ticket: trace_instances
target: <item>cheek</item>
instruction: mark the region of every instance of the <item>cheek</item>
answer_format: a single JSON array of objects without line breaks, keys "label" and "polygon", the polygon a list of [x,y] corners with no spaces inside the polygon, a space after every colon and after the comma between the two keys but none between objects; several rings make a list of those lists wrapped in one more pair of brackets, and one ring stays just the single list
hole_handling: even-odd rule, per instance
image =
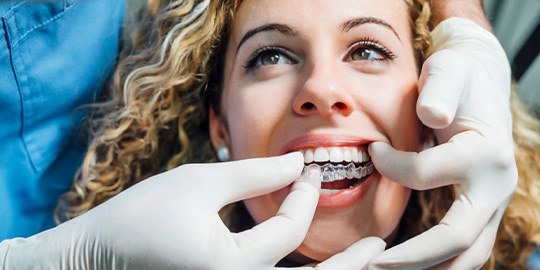
[{"label": "cheek", "polygon": [[230,135],[232,155],[233,159],[240,159],[252,157],[268,156],[270,153],[270,147],[275,139],[273,134],[278,134],[280,130],[284,129],[282,120],[291,110],[292,91],[287,87],[282,85],[278,82],[268,83],[253,84],[247,87],[234,87],[235,91],[230,91],[224,98],[227,106],[226,115]]},{"label": "cheek", "polygon": [[410,196],[410,189],[407,188],[390,180],[385,178],[385,179],[381,181],[375,196],[374,211],[374,218],[378,225],[379,230],[377,233],[379,237],[386,238],[396,229],[406,207]]},{"label": "cheek", "polygon": [[[373,117],[395,148],[402,150],[413,151],[417,150],[420,143],[420,138],[421,124],[416,114],[417,88],[417,84],[416,77],[412,77],[407,80],[400,80],[401,85],[390,86],[386,89],[380,89],[381,93],[377,95],[377,98],[371,101],[379,105],[373,107],[372,111]],[[403,82],[408,81],[408,83]]]}]

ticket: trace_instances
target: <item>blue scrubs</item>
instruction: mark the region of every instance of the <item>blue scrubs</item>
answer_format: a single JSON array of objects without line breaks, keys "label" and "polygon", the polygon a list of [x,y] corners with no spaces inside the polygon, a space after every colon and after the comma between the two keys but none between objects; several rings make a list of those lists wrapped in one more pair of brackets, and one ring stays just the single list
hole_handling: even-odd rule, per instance
[{"label": "blue scrubs", "polygon": [[29,236],[54,226],[53,215],[59,196],[71,186],[76,169],[80,164],[85,147],[84,140],[77,141],[75,135],[84,111],[76,109],[83,105],[93,102],[113,71],[117,55],[124,13],[124,0],[72,0],[40,1],[18,1],[0,1],[0,213],[0,239]]}]

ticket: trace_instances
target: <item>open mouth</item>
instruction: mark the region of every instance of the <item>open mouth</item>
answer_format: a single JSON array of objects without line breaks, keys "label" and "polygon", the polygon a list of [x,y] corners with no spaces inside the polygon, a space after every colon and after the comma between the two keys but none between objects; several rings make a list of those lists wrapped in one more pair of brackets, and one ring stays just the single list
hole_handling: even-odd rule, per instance
[{"label": "open mouth", "polygon": [[373,172],[374,168],[367,151],[364,147],[335,147],[319,147],[312,149],[305,149],[301,151],[304,156],[304,170],[314,167],[318,167],[321,172],[321,194],[330,195],[337,193],[345,189],[351,189],[363,183]]}]

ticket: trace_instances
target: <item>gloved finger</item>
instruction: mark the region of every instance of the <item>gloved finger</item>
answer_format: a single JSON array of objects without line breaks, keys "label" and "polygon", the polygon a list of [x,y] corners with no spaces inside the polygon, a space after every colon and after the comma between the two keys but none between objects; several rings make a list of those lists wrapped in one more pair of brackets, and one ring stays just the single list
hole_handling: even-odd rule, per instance
[{"label": "gloved finger", "polygon": [[[188,189],[195,198],[193,200],[209,206],[211,210],[216,212],[225,205],[237,201],[270,193],[287,186],[300,176],[304,165],[303,155],[299,152],[295,152],[284,155],[275,157],[250,159],[206,165],[200,165],[196,164],[188,166],[186,174],[194,181]],[[204,192],[204,200],[201,200],[201,192],[195,192],[195,190]]]},{"label": "gloved finger", "polygon": [[472,207],[473,200],[463,195],[459,195],[459,197],[453,204],[441,222],[437,225],[425,232],[409,240],[386,251],[371,261],[370,269],[424,269],[438,264],[462,253],[473,245],[485,227],[487,222],[495,215],[495,210],[488,207]]},{"label": "gloved finger", "polygon": [[276,267],[273,269],[280,270],[291,270],[289,269],[298,270],[315,270],[315,263],[310,263],[308,264],[303,266],[297,267]]},{"label": "gloved finger", "polygon": [[362,239],[352,245],[345,250],[333,256],[327,260],[319,264],[314,268],[317,270],[332,270],[336,269],[345,270],[352,270],[361,269],[374,257],[384,251],[386,244],[383,240],[377,237],[368,237],[363,239]]},{"label": "gloved finger", "polygon": [[471,72],[467,69],[468,65],[466,61],[463,60],[461,55],[449,50],[444,49],[434,53],[424,62],[419,81],[419,95],[416,109],[420,120],[427,126],[434,129],[439,129],[446,128],[453,120],[459,105],[462,93],[466,88],[469,82]]},{"label": "gloved finger", "polygon": [[434,266],[429,268],[429,270],[450,270],[473,269],[480,269],[485,263],[488,259],[495,240],[496,234],[497,229],[493,230],[487,227],[491,226],[489,224],[482,232],[478,238],[468,250],[461,254],[456,257]]},{"label": "gloved finger", "polygon": [[239,248],[243,254],[249,254],[248,257],[260,260],[269,264],[273,265],[282,258],[297,248],[304,239],[313,218],[318,202],[320,186],[320,170],[314,170],[309,173],[304,174],[303,178],[293,184],[291,191],[282,204],[277,214],[273,217],[249,230],[240,233],[234,236]]},{"label": "gloved finger", "polygon": [[482,231],[471,247],[461,254],[454,258],[444,263],[434,267],[433,269],[446,269],[450,270],[473,269],[480,269],[485,263],[489,259],[495,240],[497,234],[498,226],[506,208],[506,206],[509,200],[498,208],[496,213],[489,221],[486,227]]},{"label": "gloved finger", "polygon": [[300,267],[276,267],[273,269],[280,270],[291,270],[289,269],[296,270],[315,270],[315,268],[310,266],[304,266]]},{"label": "gloved finger", "polygon": [[380,174],[394,181],[413,189],[420,190],[430,189],[443,186],[459,183],[459,179],[463,177],[462,173],[466,172],[468,168],[474,165],[473,161],[476,153],[469,153],[472,146],[479,142],[479,135],[473,131],[467,131],[455,135],[449,142],[442,144],[436,146],[418,153],[397,150],[387,143],[381,142],[377,142],[371,143],[368,149],[370,156],[375,167]]}]

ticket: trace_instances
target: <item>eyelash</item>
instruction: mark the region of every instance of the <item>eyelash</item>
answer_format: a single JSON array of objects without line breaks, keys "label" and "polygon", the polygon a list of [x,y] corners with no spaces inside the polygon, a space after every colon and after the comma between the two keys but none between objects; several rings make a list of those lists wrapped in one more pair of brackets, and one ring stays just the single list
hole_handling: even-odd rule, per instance
[{"label": "eyelash", "polygon": [[377,52],[381,53],[386,57],[383,59],[375,59],[371,61],[383,61],[392,60],[398,57],[397,56],[396,54],[395,54],[385,46],[381,45],[382,43],[374,38],[368,37],[357,42],[352,45],[352,48],[347,55],[347,58],[350,58],[353,53],[357,50],[361,48],[373,49]]},{"label": "eyelash", "polygon": [[259,48],[258,48],[247,60],[244,65],[243,65],[246,70],[250,70],[256,67],[257,62],[262,55],[266,53],[277,52],[282,54],[289,58],[292,62],[297,62],[297,58],[292,56],[290,51],[282,47],[274,46],[263,46]]},{"label": "eyelash", "polygon": [[[375,59],[370,61],[383,61],[392,60],[398,57],[394,53],[387,48],[381,44],[381,42],[373,38],[369,37],[352,44],[352,48],[347,55],[347,58],[350,58],[352,54],[358,49],[363,48],[367,48],[372,49],[382,54],[386,57],[383,59]],[[297,59],[291,55],[290,51],[282,47],[274,46],[262,46],[255,51],[246,61],[243,66],[248,71],[256,68],[257,62],[263,54],[273,52],[277,52],[282,54],[287,57],[293,62],[297,62]]]}]

